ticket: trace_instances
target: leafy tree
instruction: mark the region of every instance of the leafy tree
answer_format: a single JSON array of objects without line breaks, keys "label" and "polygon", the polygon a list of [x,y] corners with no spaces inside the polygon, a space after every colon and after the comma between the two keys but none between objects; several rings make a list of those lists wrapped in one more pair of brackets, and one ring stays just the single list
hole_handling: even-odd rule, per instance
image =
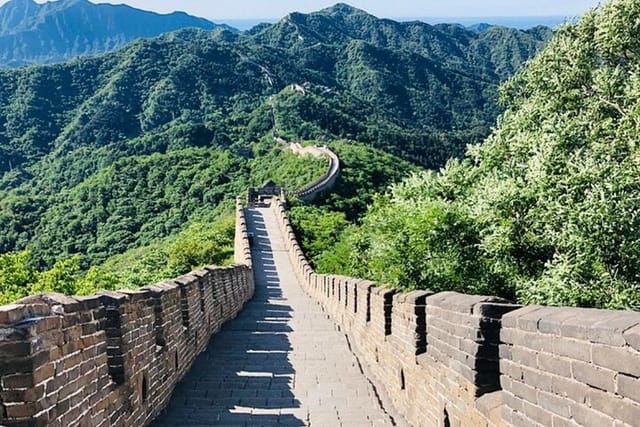
[{"label": "leafy tree", "polygon": [[28,295],[29,285],[35,282],[37,275],[36,271],[30,265],[30,254],[27,250],[19,253],[0,254],[0,304],[5,304]]},{"label": "leafy tree", "polygon": [[640,309],[640,237],[639,170],[637,139],[640,91],[640,31],[635,24],[640,13],[638,0],[612,0],[600,9],[585,16],[577,26],[564,26],[545,50],[501,88],[501,97],[507,108],[493,134],[483,144],[471,147],[464,162],[452,162],[437,174],[418,174],[391,188],[390,193],[376,200],[358,229],[349,228],[335,248],[347,260],[336,264],[335,256],[320,254],[320,264],[346,274],[362,275],[400,286],[496,294],[526,303]]}]

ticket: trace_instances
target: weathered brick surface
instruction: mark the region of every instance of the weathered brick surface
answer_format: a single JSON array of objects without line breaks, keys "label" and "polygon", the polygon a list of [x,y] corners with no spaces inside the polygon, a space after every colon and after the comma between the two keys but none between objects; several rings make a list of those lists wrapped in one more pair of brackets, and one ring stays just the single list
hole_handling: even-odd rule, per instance
[{"label": "weathered brick surface", "polygon": [[[513,413],[544,425],[550,419],[554,425],[602,426],[607,425],[634,425],[640,417],[639,393],[640,357],[639,351],[627,342],[627,334],[640,324],[640,315],[636,313],[572,308],[528,307],[505,315],[503,319],[501,361],[502,388],[510,397],[507,404]],[[535,414],[530,406],[536,406]]]},{"label": "weathered brick surface", "polygon": [[104,292],[94,296],[73,298],[57,294],[38,295],[0,308],[0,426],[143,426],[155,418],[166,405],[176,384],[188,371],[198,354],[204,350],[212,334],[218,331],[223,323],[234,317],[254,292],[253,276],[250,265],[250,252],[243,211],[239,206],[237,213],[236,260],[246,264],[227,267],[210,266],[181,277],[134,291]]},{"label": "weathered brick surface", "polygon": [[317,279],[295,239],[283,205],[277,201],[274,208],[285,236],[292,240],[285,244],[295,265],[301,285],[325,310],[352,342],[353,350],[378,388],[386,391],[390,401],[413,425],[420,426],[454,426],[610,426],[637,425],[640,414],[640,313],[535,306],[519,307],[493,297],[471,296],[451,292],[402,294],[358,279],[324,275],[321,287],[314,283]]},{"label": "weathered brick surface", "polygon": [[[447,293],[418,292],[402,294],[359,279],[315,273],[296,240],[284,207],[276,200],[273,207],[285,238],[285,244],[301,286],[348,337],[353,352],[385,401],[393,404],[412,424],[422,426],[613,426],[636,425],[640,415],[640,317],[639,313],[532,306],[520,308],[495,298]],[[185,376],[196,358],[223,323],[235,317],[255,291],[243,206],[238,203],[235,251],[236,266],[210,267],[136,291],[106,292],[94,296],[73,298],[55,294],[35,296],[0,308],[0,426],[140,426],[155,418],[166,405],[177,382]]]}]

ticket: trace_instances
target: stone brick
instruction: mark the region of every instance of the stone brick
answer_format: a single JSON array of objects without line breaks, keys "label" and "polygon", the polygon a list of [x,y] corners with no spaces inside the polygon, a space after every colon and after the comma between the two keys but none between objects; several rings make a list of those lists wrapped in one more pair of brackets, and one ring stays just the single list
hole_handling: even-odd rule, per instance
[{"label": "stone brick", "polygon": [[39,303],[41,304],[12,304],[0,306],[0,325],[11,325],[22,321],[28,319],[50,315],[50,309],[48,305]]},{"label": "stone brick", "polygon": [[522,370],[523,382],[528,385],[536,388],[543,391],[551,391],[551,387],[553,376],[547,373],[533,369],[523,367]]},{"label": "stone brick", "polygon": [[563,322],[578,315],[579,311],[569,308],[547,308],[539,320],[538,325],[538,329],[540,332],[548,334],[561,335],[561,327]]},{"label": "stone brick", "polygon": [[571,413],[570,409],[572,402],[569,400],[551,393],[541,391],[537,391],[537,403],[543,408],[551,412],[564,418],[571,418]]},{"label": "stone brick", "polygon": [[513,343],[519,346],[525,347],[531,350],[551,353],[552,351],[553,342],[549,338],[547,335],[538,333],[530,332],[519,330],[515,330],[512,337]]},{"label": "stone brick", "polygon": [[572,417],[581,427],[591,427],[614,426],[614,419],[598,411],[593,409],[586,405],[572,405],[571,408]]},{"label": "stone brick", "polygon": [[591,389],[589,396],[589,403],[592,408],[605,414],[612,418],[619,420],[632,425],[640,419],[640,406],[631,400],[627,400],[609,393],[604,392],[596,389]]},{"label": "stone brick", "polygon": [[519,305],[502,303],[478,303],[473,308],[473,314],[477,316],[491,318],[496,319],[500,319],[506,314],[513,311],[521,308],[523,306]]},{"label": "stone brick", "polygon": [[617,374],[612,370],[600,368],[590,364],[578,361],[573,361],[571,364],[571,370],[573,378],[580,382],[596,387],[600,389],[615,392],[615,385],[616,383],[615,378]]},{"label": "stone brick", "polygon": [[[640,354],[640,318],[637,313],[532,306],[520,308],[495,297],[472,296],[449,292],[432,295],[422,292],[399,294],[379,288],[371,288],[369,314],[366,295],[371,283],[352,278],[316,275],[297,242],[283,206],[277,201],[275,214],[300,284],[334,317],[340,330],[347,335],[353,351],[382,394],[386,384],[391,398],[412,424],[443,423],[443,407],[447,408],[453,424],[490,427],[513,425],[565,427],[633,424],[640,416]],[[59,295],[39,296],[22,301],[23,305],[0,307],[0,324],[6,325],[0,344],[0,367],[10,363],[11,369],[0,375],[1,394],[12,415],[31,409],[40,411],[43,425],[144,425],[166,404],[175,384],[189,369],[211,335],[225,321],[234,317],[252,292],[252,271],[246,266],[238,265],[223,268],[211,266],[179,278],[183,285],[154,285],[135,292],[105,293],[85,298],[70,298]],[[236,262],[252,262],[243,207],[237,204]],[[239,387],[254,401],[259,390],[268,390],[272,383],[244,378],[227,382],[225,387]],[[203,390],[193,389],[189,400],[209,408],[213,399]],[[267,369],[272,360],[252,354],[251,372]],[[320,340],[315,351],[305,356],[313,367],[316,357],[328,357]],[[359,408],[343,412],[343,423],[358,424]],[[424,342],[425,323],[428,335],[428,353],[417,355],[409,350]],[[319,396],[319,401],[336,405],[345,399],[333,388],[331,398]],[[146,402],[142,405],[141,388],[143,371],[150,387]],[[11,399],[41,404],[45,407],[11,406]],[[257,321],[259,331],[274,332],[279,326]],[[291,396],[280,394],[272,401],[294,406]],[[498,366],[502,372],[501,391],[478,396],[498,388]],[[405,380],[404,391],[397,392],[401,370]],[[121,386],[113,382],[117,373],[122,379]],[[216,370],[203,374],[215,378]],[[337,371],[343,361],[334,361]],[[275,391],[285,393],[289,385]],[[275,416],[268,421],[283,421]]]},{"label": "stone brick", "polygon": [[640,404],[640,378],[619,374],[617,377],[617,386],[616,393],[621,396],[628,398]]},{"label": "stone brick", "polygon": [[530,367],[537,368],[538,364],[538,352],[533,350],[522,347],[513,347],[511,350],[511,360],[521,365]]},{"label": "stone brick", "polygon": [[600,366],[623,373],[635,376],[640,378],[640,353],[627,347],[614,347],[598,345],[594,345],[592,349],[592,360],[594,364]]},{"label": "stone brick", "polygon": [[514,328],[518,327],[518,319],[523,316],[538,310],[543,306],[531,305],[530,306],[526,306],[510,312],[503,315],[502,320],[502,324],[503,328]]},{"label": "stone brick", "polygon": [[625,340],[626,344],[637,351],[640,351],[640,325],[636,326],[628,329],[629,330],[624,331],[623,336]]},{"label": "stone brick", "polygon": [[508,388],[504,388],[516,396],[533,404],[538,403],[538,391],[537,389],[519,381],[511,381]]},{"label": "stone brick", "polygon": [[586,405],[590,389],[590,387],[581,382],[564,377],[557,376],[553,376],[552,381],[552,387],[551,391],[556,395],[568,398],[581,405]]},{"label": "stone brick", "polygon": [[543,426],[548,426],[552,424],[552,413],[545,408],[542,407],[535,404],[531,404],[525,401],[523,403],[523,410],[525,415],[529,418]]},{"label": "stone brick", "polygon": [[580,309],[576,312],[576,316],[563,320],[561,327],[561,335],[564,337],[574,338],[580,340],[588,340],[589,328],[594,324],[601,321],[603,318],[603,311],[590,309]]},{"label": "stone brick", "polygon": [[550,307],[537,307],[537,309],[528,312],[518,317],[517,325],[518,329],[525,331],[532,332],[539,332],[539,324],[542,319],[555,313],[557,309]]},{"label": "stone brick", "polygon": [[570,359],[566,359],[549,353],[544,353],[542,352],[537,354],[537,363],[540,370],[562,376],[570,376],[571,368],[571,363]]},{"label": "stone brick", "polygon": [[591,352],[592,346],[590,343],[562,337],[554,337],[552,343],[552,348],[551,353],[568,358],[586,362],[591,362]]},{"label": "stone brick", "polygon": [[593,342],[617,346],[623,346],[627,343],[622,333],[640,324],[640,314],[633,312],[600,311],[602,319],[589,327],[587,337]]},{"label": "stone brick", "polygon": [[503,374],[515,379],[519,380],[523,379],[523,373],[521,365],[512,361],[508,359],[503,359],[500,364],[501,370]]},{"label": "stone brick", "polygon": [[581,426],[574,421],[575,420],[568,419],[554,415],[552,418],[552,426],[550,427],[579,427]]}]

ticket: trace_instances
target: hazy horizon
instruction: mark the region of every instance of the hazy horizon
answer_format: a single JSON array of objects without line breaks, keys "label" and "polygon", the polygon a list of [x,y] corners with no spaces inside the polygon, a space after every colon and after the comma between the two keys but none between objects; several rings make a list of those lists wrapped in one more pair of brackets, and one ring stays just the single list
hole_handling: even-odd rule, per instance
[{"label": "hazy horizon", "polygon": [[[576,17],[603,2],[596,0],[568,0],[561,2],[554,0],[543,0],[514,2],[510,0],[487,0],[480,2],[476,0],[449,0],[445,2],[433,2],[423,3],[412,0],[397,0],[393,2],[378,0],[353,0],[346,3],[379,17],[399,20],[418,19],[437,19],[441,20],[454,19],[506,18],[525,17],[529,18],[540,17]],[[292,12],[301,12],[306,13],[332,6],[339,2],[334,0],[305,0],[293,2],[289,0],[273,0],[268,3],[262,0],[219,0],[215,2],[204,2],[200,0],[183,0],[179,2],[174,0],[90,0],[95,3],[126,4],[136,8],[163,13],[181,11],[218,22],[243,20],[248,21],[271,21],[276,20]],[[1,6],[11,0],[0,0]],[[45,3],[45,0],[35,0],[39,3]]]},{"label": "hazy horizon", "polygon": [[[453,23],[465,26],[471,26],[484,23],[492,25],[510,27],[520,29],[528,29],[540,25],[547,26],[553,28],[573,18],[569,16],[513,16],[509,17],[505,16],[486,16],[482,17],[393,17],[389,18],[400,22],[419,21],[425,22],[432,25],[443,23]],[[214,20],[218,24],[225,24],[233,27],[239,30],[244,31],[262,23],[274,23],[278,21],[278,18],[252,19],[240,19]]]}]

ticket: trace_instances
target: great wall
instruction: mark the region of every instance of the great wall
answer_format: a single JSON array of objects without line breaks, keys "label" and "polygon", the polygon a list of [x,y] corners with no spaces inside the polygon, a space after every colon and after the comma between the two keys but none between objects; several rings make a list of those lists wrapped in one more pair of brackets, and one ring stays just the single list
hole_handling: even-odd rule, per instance
[{"label": "great wall", "polygon": [[289,221],[283,194],[274,191],[236,204],[235,266],[209,267],[136,291],[104,292],[88,297],[69,297],[56,294],[34,296],[0,308],[0,425],[5,426],[284,425],[341,426],[555,426],[640,426],[640,312],[514,305],[494,297],[420,291],[403,293],[361,279],[317,274],[305,257]]}]

